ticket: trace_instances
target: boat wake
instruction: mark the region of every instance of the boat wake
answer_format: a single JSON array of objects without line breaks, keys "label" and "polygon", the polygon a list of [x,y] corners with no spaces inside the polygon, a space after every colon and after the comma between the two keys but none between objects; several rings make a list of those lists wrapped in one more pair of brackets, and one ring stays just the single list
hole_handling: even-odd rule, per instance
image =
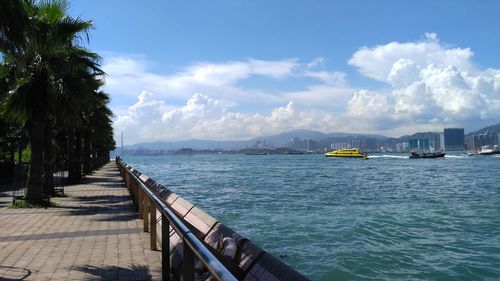
[{"label": "boat wake", "polygon": [[443,157],[448,158],[455,158],[460,159],[467,158],[470,156],[464,155],[446,155]]},{"label": "boat wake", "polygon": [[402,159],[408,159],[408,156],[392,155],[370,155],[367,157],[372,158],[385,158]]}]

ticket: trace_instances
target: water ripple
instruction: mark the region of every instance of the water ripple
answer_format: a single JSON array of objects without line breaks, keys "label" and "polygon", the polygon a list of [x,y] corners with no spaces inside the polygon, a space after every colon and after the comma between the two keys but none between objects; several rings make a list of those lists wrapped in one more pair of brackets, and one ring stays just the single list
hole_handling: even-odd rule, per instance
[{"label": "water ripple", "polygon": [[471,157],[459,155],[447,155],[445,159],[412,159],[399,155],[374,155],[367,161],[356,159],[328,159],[318,155],[270,156],[220,155],[196,156],[181,156],[149,157],[126,157],[126,161],[194,203],[309,277],[314,280],[500,280],[500,157]]}]

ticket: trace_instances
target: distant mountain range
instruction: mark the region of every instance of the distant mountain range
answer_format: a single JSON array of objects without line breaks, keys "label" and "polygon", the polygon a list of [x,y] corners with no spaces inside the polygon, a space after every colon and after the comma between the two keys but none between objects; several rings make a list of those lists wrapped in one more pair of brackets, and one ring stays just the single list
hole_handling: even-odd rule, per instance
[{"label": "distant mountain range", "polygon": [[247,148],[254,146],[258,141],[262,145],[266,145],[276,147],[285,147],[293,138],[306,139],[317,142],[330,139],[344,139],[364,137],[365,138],[382,139],[386,139],[386,136],[370,134],[348,133],[337,132],[335,133],[325,133],[309,130],[294,130],[275,135],[253,138],[248,140],[236,141],[226,141],[200,140],[196,139],[179,141],[162,141],[147,143],[140,143],[124,146],[124,149],[133,150],[175,150],[184,148],[203,149],[213,149],[230,150]]},{"label": "distant mountain range", "polygon": [[[248,140],[234,141],[226,141],[200,140],[196,139],[179,141],[162,141],[147,143],[141,143],[125,146],[124,149],[131,150],[176,150],[184,148],[218,150],[236,150],[254,147],[257,143],[261,146],[284,147],[289,146],[293,138],[307,141],[309,145],[314,144],[315,148],[329,147],[330,143],[346,142],[352,139],[367,139],[382,144],[392,144],[406,142],[414,138],[424,138],[433,139],[435,132],[419,132],[412,135],[407,135],[397,138],[393,138],[381,135],[371,134],[349,133],[338,132],[330,133],[326,133],[310,130],[295,130],[270,136],[257,137]],[[495,133],[500,133],[500,123],[495,125],[489,126],[474,132],[469,133],[468,135],[477,134],[482,134],[486,132]]]},{"label": "distant mountain range", "polygon": [[325,133],[309,130],[295,130],[286,132],[271,136],[254,138],[249,140],[252,144],[256,141],[264,141],[268,144],[275,146],[283,146],[287,144],[294,137],[302,139],[307,139],[318,142],[319,141],[330,138],[349,138],[362,137],[378,139],[383,139],[387,138],[386,136],[369,134],[351,133],[336,132],[334,133]]},{"label": "distant mountain range", "polygon": [[407,142],[411,139],[434,139],[436,132],[419,132],[412,135],[408,135],[402,136],[396,139],[400,142]]},{"label": "distant mountain range", "polygon": [[500,123],[498,124],[492,125],[481,129],[474,132],[472,132],[466,135],[486,134],[484,133],[500,133]]},{"label": "distant mountain range", "polygon": [[162,141],[147,143],[136,143],[138,144],[124,146],[124,149],[137,150],[143,149],[146,150],[176,150],[184,148],[203,149],[238,149],[246,147],[251,141],[222,141],[204,140],[190,139],[192,140],[174,141]]}]

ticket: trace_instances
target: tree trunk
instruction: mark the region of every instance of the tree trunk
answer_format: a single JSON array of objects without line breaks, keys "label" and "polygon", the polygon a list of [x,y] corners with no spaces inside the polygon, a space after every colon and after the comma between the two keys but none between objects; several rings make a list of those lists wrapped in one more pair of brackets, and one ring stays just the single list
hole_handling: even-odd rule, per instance
[{"label": "tree trunk", "polygon": [[45,168],[44,187],[43,189],[45,194],[49,195],[53,195],[55,192],[54,185],[53,172],[54,160],[53,158],[54,154],[53,137],[50,125],[45,125],[45,140],[44,144],[45,150],[44,156],[45,160]]},{"label": "tree trunk", "polygon": [[84,174],[91,174],[92,172],[91,153],[91,146],[90,141],[91,137],[90,136],[90,132],[86,132],[84,137],[83,152],[83,170]]},{"label": "tree trunk", "polygon": [[18,164],[21,164],[22,162],[22,146],[21,139],[19,139],[18,146]]},{"label": "tree trunk", "polygon": [[80,181],[82,177],[82,138],[81,134],[82,133],[77,130],[75,134],[75,173],[78,177],[78,181]]},{"label": "tree trunk", "polygon": [[13,142],[11,142],[9,147],[10,151],[10,158],[9,162],[15,163],[15,143]]},{"label": "tree trunk", "polygon": [[42,203],[43,199],[44,167],[43,146],[44,148],[44,123],[40,120],[34,119],[30,126],[31,157],[29,173],[27,185],[26,197],[27,201],[33,204],[38,204]]},{"label": "tree trunk", "polygon": [[69,157],[70,161],[69,170],[69,174],[68,178],[71,183],[76,183],[80,182],[82,169],[81,168],[81,133],[70,130],[69,139]]},{"label": "tree trunk", "polygon": [[68,181],[71,183],[77,183],[80,177],[78,170],[74,167],[78,165],[76,163],[75,142],[75,136],[74,129],[70,129],[68,135],[68,158],[69,162],[68,169]]},{"label": "tree trunk", "polygon": [[96,170],[99,166],[97,155],[96,145],[92,143],[91,142],[92,150],[91,148],[92,154],[92,172]]}]

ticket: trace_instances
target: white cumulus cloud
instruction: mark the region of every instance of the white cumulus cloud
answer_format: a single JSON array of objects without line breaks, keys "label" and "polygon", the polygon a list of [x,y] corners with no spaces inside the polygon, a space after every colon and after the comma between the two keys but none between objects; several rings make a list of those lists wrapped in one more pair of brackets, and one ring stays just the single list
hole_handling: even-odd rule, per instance
[{"label": "white cumulus cloud", "polygon": [[125,114],[118,115],[114,123],[115,132],[133,132],[134,135],[139,136],[143,139],[157,139],[157,132],[153,129],[161,127],[161,119],[164,112],[168,111],[171,107],[167,106],[164,101],[156,99],[153,93],[146,91],[142,91],[138,97],[138,101],[134,104],[130,106]]},{"label": "white cumulus cloud", "polygon": [[500,99],[500,92],[498,86],[498,69],[481,69],[472,62],[473,52],[468,48],[452,48],[440,42],[435,33],[428,33],[423,41],[403,43],[395,42],[373,47],[364,47],[354,53],[348,63],[356,67],[361,74],[370,78],[387,83],[389,90],[375,92],[363,90],[355,94],[348,103],[348,114],[360,118],[370,119],[375,118],[372,122],[383,125],[383,127],[409,131],[415,128],[435,128],[437,124],[441,125],[472,126],[487,122],[493,122],[500,117],[498,106]]},{"label": "white cumulus cloud", "polygon": [[224,99],[238,100],[251,98],[251,92],[243,91],[236,83],[254,76],[262,76],[271,79],[279,79],[293,75],[294,71],[299,65],[296,59],[287,59],[272,61],[268,61],[252,59],[220,63],[209,63],[205,62],[197,63],[178,70],[174,74],[162,75],[153,72],[153,64],[146,60],[144,56],[112,54],[104,60],[103,70],[108,74],[106,81],[106,86],[109,91],[134,97],[143,90],[148,90],[160,96],[181,99],[186,99],[197,92],[202,92]]},{"label": "white cumulus cloud", "polygon": [[149,92],[142,92],[135,104],[129,107],[127,112],[119,116],[115,123],[115,129],[119,132],[124,131],[127,136],[127,143],[148,142],[160,140],[205,139],[224,140],[247,139],[257,136],[270,135],[280,132],[298,129],[334,130],[340,128],[346,129],[348,125],[338,116],[329,112],[303,109],[299,109],[292,100],[285,105],[276,107],[266,114],[256,113],[244,113],[231,111],[226,105],[218,100],[203,94],[198,93],[189,98],[183,106],[173,107],[167,105],[155,95]]},{"label": "white cumulus cloud", "polygon": [[474,53],[468,48],[449,48],[441,43],[438,39],[436,33],[427,33],[424,40],[417,42],[406,42],[408,43],[392,42],[384,45],[380,45],[373,47],[363,47],[353,54],[348,63],[358,68],[361,74],[380,81],[387,81],[393,67],[396,62],[401,59],[414,61],[413,62],[417,68],[424,68],[433,63],[437,67],[446,67],[452,65],[456,67],[461,71],[470,71],[474,69],[471,59]]},{"label": "white cumulus cloud", "polygon": [[351,84],[347,75],[342,72],[325,70],[327,59],[320,57],[308,63],[302,63],[297,59],[266,60],[250,59],[217,63],[205,62],[194,63],[165,75],[154,72],[155,66],[143,56],[113,54],[106,58],[103,68],[108,74],[106,87],[113,98],[122,95],[137,97],[136,103],[118,113],[114,126],[117,132],[126,131],[128,142],[188,139],[192,138],[225,140],[232,139],[244,139],[296,129],[311,129],[325,132],[342,131],[386,134],[391,136],[429,130],[438,130],[450,126],[478,127],[498,122],[500,118],[500,69],[483,69],[474,63],[472,50],[468,48],[452,47],[441,42],[435,33],[427,33],[423,39],[413,42],[392,42],[382,45],[363,47],[356,51],[348,61],[350,65],[356,67],[361,75],[383,82],[385,86],[375,89],[364,89]]}]

